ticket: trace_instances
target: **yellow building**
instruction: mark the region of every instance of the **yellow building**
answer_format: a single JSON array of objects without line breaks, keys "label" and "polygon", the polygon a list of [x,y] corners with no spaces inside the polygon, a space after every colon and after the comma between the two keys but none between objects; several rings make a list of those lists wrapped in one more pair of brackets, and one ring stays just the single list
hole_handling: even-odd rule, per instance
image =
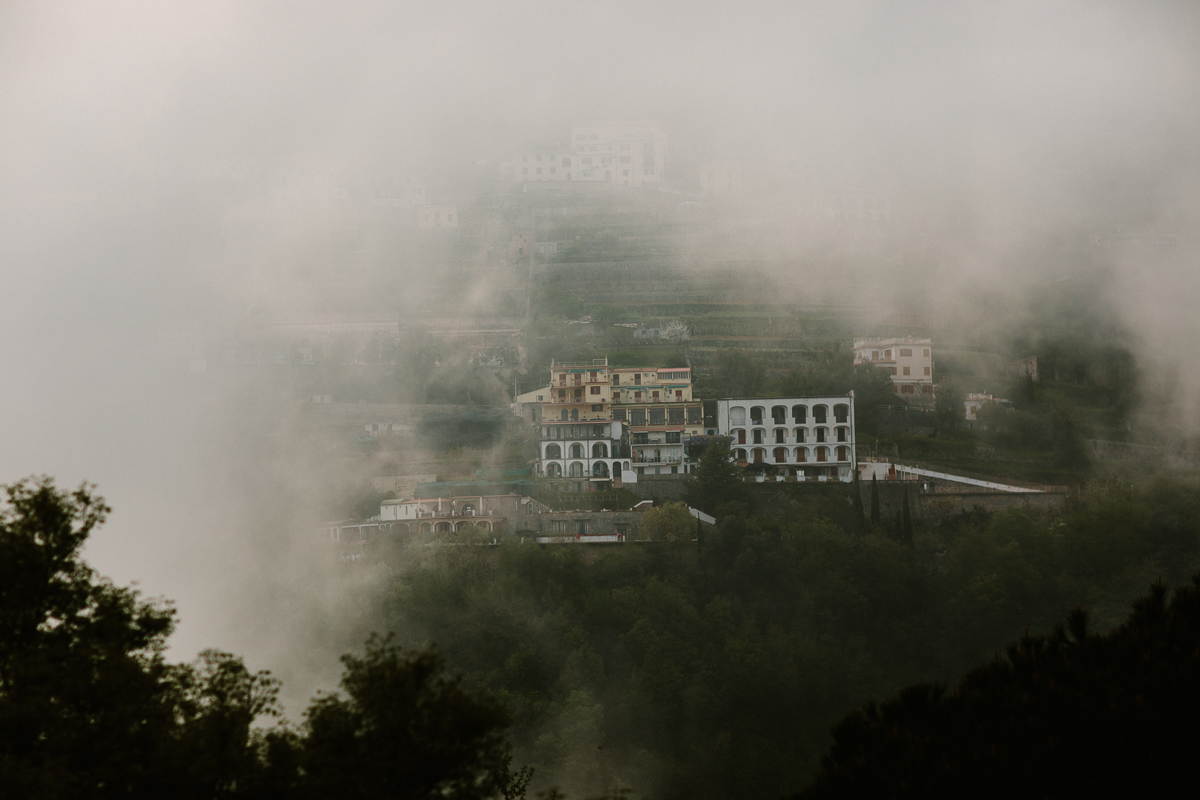
[{"label": "yellow building", "polygon": [[[693,470],[686,449],[690,437],[704,434],[702,403],[693,398],[690,368],[644,367],[610,368],[606,358],[582,362],[551,362],[551,383],[547,387],[523,394],[515,399],[518,407],[540,402],[542,424],[581,422],[619,422],[622,441],[612,446],[620,452],[628,453],[629,467],[635,475],[658,474],[688,474]],[[545,474],[550,465],[542,462],[538,467]]]}]

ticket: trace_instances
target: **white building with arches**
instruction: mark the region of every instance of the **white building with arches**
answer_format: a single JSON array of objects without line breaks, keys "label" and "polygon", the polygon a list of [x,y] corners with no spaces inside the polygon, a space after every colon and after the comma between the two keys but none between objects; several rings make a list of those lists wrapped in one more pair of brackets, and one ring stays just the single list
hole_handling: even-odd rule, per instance
[{"label": "white building with arches", "polygon": [[773,467],[783,474],[803,478],[851,480],[856,462],[853,391],[844,396],[776,398],[733,398],[717,400],[718,434],[729,437],[731,453],[741,466],[760,465]]},{"label": "white building with arches", "polygon": [[636,473],[631,467],[631,456],[624,422],[618,420],[582,422],[544,419],[540,426],[538,474],[556,484],[555,488],[571,491],[587,491],[599,483],[599,488],[636,482]]}]

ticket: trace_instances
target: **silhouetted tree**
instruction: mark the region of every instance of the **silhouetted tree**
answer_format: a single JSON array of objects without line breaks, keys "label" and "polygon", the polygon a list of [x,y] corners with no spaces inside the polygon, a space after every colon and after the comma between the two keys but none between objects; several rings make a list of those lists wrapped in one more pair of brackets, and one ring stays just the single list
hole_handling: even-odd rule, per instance
[{"label": "silhouetted tree", "polygon": [[872,477],[871,492],[870,522],[873,527],[879,527],[881,523],[880,498],[879,497],[877,477],[873,472]]},{"label": "silhouetted tree", "polygon": [[689,504],[713,514],[721,505],[732,502],[744,502],[747,496],[747,492],[741,470],[730,459],[730,448],[728,439],[721,437],[715,437],[701,454],[696,467],[695,476],[689,491]]},{"label": "silhouetted tree", "polygon": [[1005,649],[1007,658],[969,672],[960,684],[949,689],[939,684],[908,686],[895,699],[854,712],[833,729],[834,742],[816,783],[797,797],[1036,797],[1141,796],[1200,784],[1200,763],[1194,757],[1194,744],[1200,737],[1200,579],[1199,575],[1168,602],[1161,582],[1136,604],[1128,622],[1105,637],[1088,633],[1086,614],[1078,608],[1049,636],[1025,636]]},{"label": "silhouetted tree", "polygon": [[302,795],[313,798],[466,798],[521,797],[532,773],[527,769],[512,774],[505,736],[510,720],[502,705],[488,695],[467,690],[459,680],[446,677],[444,658],[430,651],[407,653],[389,638],[370,637],[362,656],[344,655],[342,660],[347,669],[340,684],[345,693],[319,696],[306,712],[306,735],[302,744]]}]

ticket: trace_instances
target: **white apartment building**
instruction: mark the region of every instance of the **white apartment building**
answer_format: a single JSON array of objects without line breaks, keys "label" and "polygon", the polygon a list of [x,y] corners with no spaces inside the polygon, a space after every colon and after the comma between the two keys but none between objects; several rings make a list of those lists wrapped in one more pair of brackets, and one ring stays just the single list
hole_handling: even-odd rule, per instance
[{"label": "white apartment building", "polygon": [[659,183],[664,179],[667,135],[655,125],[634,123],[624,124],[611,123],[591,126],[572,127],[570,141],[567,145],[519,154],[503,166],[506,173],[523,182],[562,181],[604,182],[635,188],[648,183]]},{"label": "white apartment building", "polygon": [[859,338],[854,341],[854,365],[869,364],[887,370],[893,385],[893,390],[906,404],[932,408],[936,404],[935,387],[933,378],[932,339],[909,337]]},{"label": "white apartment building", "polygon": [[538,473],[542,477],[551,479],[554,488],[570,491],[588,491],[591,484],[608,484],[619,481],[623,484],[637,482],[636,472],[632,468],[624,424],[620,421],[601,421],[581,422],[543,419],[540,429]]},{"label": "white apartment building", "polygon": [[854,410],[854,398],[852,392],[844,396],[777,398],[734,398],[717,400],[718,434],[730,438],[731,454],[739,465],[769,465],[800,478],[851,480],[856,462]]}]

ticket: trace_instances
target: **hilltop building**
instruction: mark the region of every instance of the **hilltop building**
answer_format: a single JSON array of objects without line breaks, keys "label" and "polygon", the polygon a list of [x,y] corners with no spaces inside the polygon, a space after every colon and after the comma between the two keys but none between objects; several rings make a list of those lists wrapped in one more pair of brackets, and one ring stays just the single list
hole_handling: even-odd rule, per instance
[{"label": "hilltop building", "polygon": [[648,123],[607,123],[572,127],[570,141],[519,154],[502,166],[506,173],[523,182],[561,181],[605,182],[635,188],[647,184],[658,184],[664,179],[667,136],[659,127]]},{"label": "hilltop building", "polygon": [[552,362],[550,385],[518,396],[513,406],[524,418],[540,421],[541,443],[538,474],[549,479],[565,479],[561,488],[578,491],[610,485],[635,482],[638,475],[687,474],[694,469],[685,449],[690,437],[703,434],[703,403],[692,398],[691,369],[646,367],[610,368],[606,357],[585,362]]},{"label": "hilltop building", "polygon": [[909,336],[888,338],[857,338],[854,343],[854,365],[871,364],[888,371],[893,385],[893,390],[906,404],[930,408],[936,404],[935,387],[933,376],[932,343],[931,338],[915,338]]},{"label": "hilltop building", "polygon": [[798,479],[836,480],[849,481],[856,463],[853,392],[845,396],[777,398],[730,398],[717,401],[718,434],[730,438],[732,455],[740,466],[769,465],[787,475],[793,472]]}]

